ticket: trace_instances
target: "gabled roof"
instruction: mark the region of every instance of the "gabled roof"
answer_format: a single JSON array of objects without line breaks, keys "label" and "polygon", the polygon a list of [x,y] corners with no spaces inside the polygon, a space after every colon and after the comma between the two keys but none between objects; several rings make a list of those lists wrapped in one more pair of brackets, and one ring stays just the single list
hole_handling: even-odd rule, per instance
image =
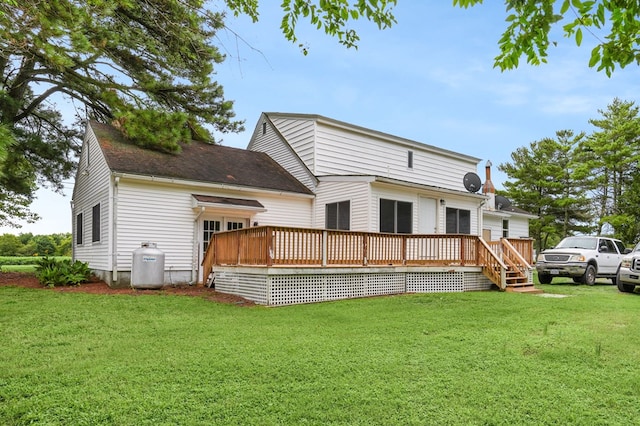
[{"label": "gabled roof", "polygon": [[116,128],[91,120],[90,125],[97,138],[109,168],[114,172],[192,181],[222,184],[305,194],[313,194],[310,190],[296,179],[268,155],[264,153],[198,142],[194,141],[190,143],[181,145],[182,151],[177,154],[168,154],[138,147],[128,142]]},{"label": "gabled roof", "polygon": [[263,114],[272,121],[276,117],[292,119],[310,120],[324,125],[343,129],[352,132],[364,135],[385,140],[386,142],[410,148],[455,158],[459,160],[463,160],[474,164],[478,164],[482,160],[476,157],[412,140],[402,137],[379,131],[316,114],[293,113],[275,112],[264,112]]}]

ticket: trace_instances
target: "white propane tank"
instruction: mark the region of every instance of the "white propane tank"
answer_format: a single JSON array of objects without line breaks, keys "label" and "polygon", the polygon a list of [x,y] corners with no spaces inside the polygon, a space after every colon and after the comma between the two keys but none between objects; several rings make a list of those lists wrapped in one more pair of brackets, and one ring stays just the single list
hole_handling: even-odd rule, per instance
[{"label": "white propane tank", "polygon": [[133,254],[131,276],[131,287],[145,289],[154,289],[161,288],[164,284],[164,266],[165,254],[157,248],[157,243],[143,242],[140,248],[134,250]]}]

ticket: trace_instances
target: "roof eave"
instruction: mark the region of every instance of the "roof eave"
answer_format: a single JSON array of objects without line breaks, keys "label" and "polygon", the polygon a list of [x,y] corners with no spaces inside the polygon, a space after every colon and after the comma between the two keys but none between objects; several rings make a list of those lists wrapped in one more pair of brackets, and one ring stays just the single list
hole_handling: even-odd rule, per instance
[{"label": "roof eave", "polygon": [[148,182],[154,182],[166,184],[199,187],[213,189],[222,189],[249,192],[257,192],[282,195],[286,194],[291,196],[311,199],[315,198],[315,194],[298,192],[279,189],[263,188],[251,186],[235,185],[226,183],[210,182],[173,178],[154,176],[124,172],[112,171],[112,176],[124,179]]}]

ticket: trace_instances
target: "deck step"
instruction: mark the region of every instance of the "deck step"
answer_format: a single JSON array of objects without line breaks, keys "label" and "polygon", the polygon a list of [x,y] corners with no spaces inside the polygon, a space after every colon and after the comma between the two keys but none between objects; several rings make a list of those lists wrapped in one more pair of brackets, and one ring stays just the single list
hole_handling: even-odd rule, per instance
[{"label": "deck step", "polygon": [[524,283],[518,283],[508,284],[504,290],[508,292],[513,292],[533,294],[540,294],[544,291],[535,287],[533,283],[529,282]]}]

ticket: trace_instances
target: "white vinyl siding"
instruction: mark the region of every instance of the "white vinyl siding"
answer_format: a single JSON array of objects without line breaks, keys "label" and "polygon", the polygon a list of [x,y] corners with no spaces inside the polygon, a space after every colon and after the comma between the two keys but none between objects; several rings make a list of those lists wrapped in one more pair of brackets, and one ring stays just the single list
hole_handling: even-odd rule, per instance
[{"label": "white vinyl siding", "polygon": [[282,118],[276,117],[272,119],[274,124],[300,158],[307,166],[312,171],[314,167],[315,147],[314,141],[315,139],[315,122],[310,119],[304,120],[300,119]]},{"label": "white vinyl siding", "polygon": [[491,229],[491,236],[493,241],[499,240],[503,235],[503,220],[509,220],[509,238],[528,238],[529,236],[528,218],[516,215],[505,217],[504,215],[488,214],[485,213],[484,218],[484,222],[483,229]]},{"label": "white vinyl siding", "polygon": [[483,225],[483,229],[490,230],[491,234],[491,241],[496,241],[500,239],[502,235],[502,223],[503,217],[499,216],[491,215],[484,215]]},{"label": "white vinyl siding", "polygon": [[439,201],[436,205],[437,210],[436,214],[437,220],[436,233],[444,233],[446,228],[446,207],[468,210],[470,210],[470,235],[478,235],[478,210],[479,200],[447,194],[445,199],[442,194],[435,194],[428,192],[416,192],[411,190],[387,185],[375,184],[372,188],[372,195],[369,209],[370,207],[374,219],[372,226],[371,232],[378,232],[379,228],[379,202],[380,198],[413,203],[413,209],[412,222],[413,226],[412,233],[419,233],[419,200],[421,196],[441,199],[445,200],[443,205]]},{"label": "white vinyl siding", "polygon": [[267,211],[256,214],[253,220],[258,222],[259,226],[266,225],[272,225],[298,227],[308,228],[312,227],[312,208],[313,198],[289,196],[281,194],[254,194],[251,198],[255,198],[264,206]]},{"label": "white vinyl siding", "polygon": [[509,219],[509,238],[529,238],[529,219],[527,218],[516,216],[511,216]]},{"label": "white vinyl siding", "polygon": [[147,184],[120,179],[118,192],[117,225],[117,262],[119,270],[131,270],[132,252],[140,247],[142,242],[152,242],[157,244],[157,248],[165,252],[165,270],[191,270],[193,261],[194,213],[191,194],[182,188],[151,183]]},{"label": "white vinyl siding", "polygon": [[348,200],[350,201],[350,209],[351,221],[350,230],[355,231],[370,231],[370,218],[369,203],[370,191],[368,182],[327,182],[321,181],[318,187],[315,206],[315,216],[314,227],[323,228],[326,220],[325,215],[325,208],[326,204]]},{"label": "white vinyl siding", "polygon": [[475,161],[460,159],[425,148],[419,149],[419,143],[410,147],[413,152],[413,166],[410,170],[407,166],[407,153],[409,146],[368,135],[348,131],[344,129],[319,124],[317,129],[316,156],[313,171],[317,176],[332,175],[374,175],[449,189],[464,191],[463,178],[467,172],[476,172],[477,165]]},{"label": "white vinyl siding", "polygon": [[223,209],[207,210],[201,218],[224,217],[235,222],[242,221],[249,226],[256,222],[260,225],[274,225],[298,227],[310,227],[312,198],[253,192],[215,191],[204,188],[135,181],[121,179],[119,186],[118,209],[118,269],[129,270],[131,263],[131,253],[143,242],[148,241],[157,243],[159,249],[165,252],[165,269],[190,270],[198,258],[197,248],[199,241],[194,241],[194,232],[198,234],[198,239],[202,238],[195,222],[198,212],[193,207],[193,194],[258,200],[267,211],[261,213],[236,211],[231,206],[227,211]]},{"label": "white vinyl siding", "polygon": [[[73,242],[73,258],[88,263],[91,269],[106,270],[111,269],[110,242],[107,237],[109,233],[110,199],[110,172],[93,132],[89,126],[85,135],[73,192],[73,230],[74,235]],[[100,229],[101,241],[92,241],[92,212],[95,205],[100,205],[101,214]],[[79,214],[83,214],[83,226],[82,245],[77,245],[77,223],[75,219]]]},{"label": "white vinyl siding", "polygon": [[[286,141],[283,141],[280,133],[274,129],[265,116],[263,115],[255,131],[251,141],[247,149],[258,152],[263,152],[267,154],[310,190],[314,191],[316,186],[315,179],[303,161],[300,157],[300,152],[295,151]],[[309,157],[309,154],[304,147],[300,150]],[[266,131],[264,134],[262,122]]]}]

